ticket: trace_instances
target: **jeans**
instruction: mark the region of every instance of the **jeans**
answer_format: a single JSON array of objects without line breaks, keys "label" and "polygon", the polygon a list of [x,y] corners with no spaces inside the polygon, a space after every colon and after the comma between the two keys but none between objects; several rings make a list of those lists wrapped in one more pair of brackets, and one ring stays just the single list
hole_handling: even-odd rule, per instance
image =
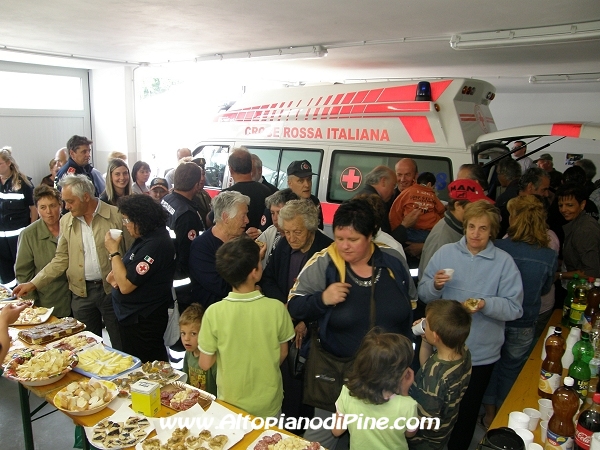
[{"label": "jeans", "polygon": [[505,341],[502,347],[500,360],[496,362],[492,375],[483,399],[483,403],[493,405],[499,408],[502,404],[519,374],[531,351],[531,345],[533,341],[535,332],[535,326],[525,328],[505,327]]}]

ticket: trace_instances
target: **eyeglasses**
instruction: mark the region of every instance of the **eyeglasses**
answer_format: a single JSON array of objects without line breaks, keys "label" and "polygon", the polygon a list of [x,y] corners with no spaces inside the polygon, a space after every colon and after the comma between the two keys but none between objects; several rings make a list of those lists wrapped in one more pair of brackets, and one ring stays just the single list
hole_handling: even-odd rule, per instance
[{"label": "eyeglasses", "polygon": [[126,218],[123,218],[122,221],[123,224],[126,225],[130,223],[131,223],[130,219]]}]

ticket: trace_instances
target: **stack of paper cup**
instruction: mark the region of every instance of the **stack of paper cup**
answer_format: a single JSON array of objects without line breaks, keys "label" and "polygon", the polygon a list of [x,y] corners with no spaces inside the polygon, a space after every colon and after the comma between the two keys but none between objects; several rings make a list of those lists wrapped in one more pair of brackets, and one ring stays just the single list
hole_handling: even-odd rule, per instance
[{"label": "stack of paper cup", "polygon": [[541,422],[540,423],[540,434],[542,443],[546,443],[547,433],[548,421],[546,420]]},{"label": "stack of paper cup", "polygon": [[592,435],[592,439],[591,443],[590,450],[600,450],[600,432],[597,432]]},{"label": "stack of paper cup", "polygon": [[537,427],[541,417],[541,413],[537,410],[533,408],[526,408],[522,411],[529,416],[529,423],[527,429],[530,431],[534,431]]},{"label": "stack of paper cup", "polygon": [[527,448],[532,442],[533,444],[534,437],[533,433],[527,429],[523,429],[519,428],[514,430],[522,439],[525,444],[525,448]]},{"label": "stack of paper cup", "polygon": [[538,402],[539,407],[539,411],[541,415],[541,421],[545,421],[549,420],[553,413],[552,401],[549,399],[539,399]]},{"label": "stack of paper cup", "polygon": [[508,427],[514,430],[523,429],[527,430],[529,425],[530,418],[527,414],[518,411],[514,411],[509,414]]}]

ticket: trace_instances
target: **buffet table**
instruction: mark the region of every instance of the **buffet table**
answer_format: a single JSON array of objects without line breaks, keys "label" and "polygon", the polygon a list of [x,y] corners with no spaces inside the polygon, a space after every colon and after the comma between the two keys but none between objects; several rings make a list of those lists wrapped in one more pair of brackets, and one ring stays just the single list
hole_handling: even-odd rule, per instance
[{"label": "buffet table", "polygon": [[[70,371],[63,378],[56,382],[48,385],[35,387],[28,386],[18,383],[25,449],[28,450],[34,450],[34,445],[32,429],[32,413],[30,409],[29,398],[30,392],[39,397],[45,399],[46,402],[54,406],[53,400],[57,392],[72,382],[85,381],[89,378],[81,374]],[[103,419],[112,415],[115,411],[108,406],[104,409],[96,413],[85,416],[74,416],[63,411],[60,411],[68,416],[73,420],[74,424],[86,427],[92,427]],[[253,430],[253,429],[231,448],[236,450],[247,449],[250,444],[257,439],[264,429]],[[173,416],[179,412],[163,405],[161,405],[156,418]],[[241,414],[246,415],[245,412],[235,407],[220,400],[216,400],[217,403],[223,406],[235,414]],[[271,426],[270,430],[286,435],[294,436],[283,430]],[[89,449],[89,444],[84,437],[84,449]],[[155,436],[157,432],[153,431],[148,437],[151,438]],[[53,316],[48,322],[56,320]],[[25,327],[18,327],[21,329]]]},{"label": "buffet table", "polygon": [[[538,409],[538,401],[541,397],[538,394],[538,386],[542,361],[541,356],[545,336],[550,326],[560,326],[560,322],[562,317],[562,310],[555,310],[539,340],[530,355],[518,377],[492,423],[490,429],[508,426],[508,417],[510,412],[515,411],[523,411],[524,408],[531,408]],[[540,434],[540,427],[538,426],[534,432],[534,442],[542,445]],[[566,369],[562,375],[566,375]]]}]

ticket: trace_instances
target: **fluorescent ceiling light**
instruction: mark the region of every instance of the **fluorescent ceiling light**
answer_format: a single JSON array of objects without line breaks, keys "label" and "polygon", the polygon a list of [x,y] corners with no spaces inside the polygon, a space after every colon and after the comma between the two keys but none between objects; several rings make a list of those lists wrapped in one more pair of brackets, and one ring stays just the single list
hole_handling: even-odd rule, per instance
[{"label": "fluorescent ceiling light", "polygon": [[589,22],[567,25],[541,27],[511,30],[504,30],[488,32],[465,33],[453,35],[450,41],[451,47],[456,50],[481,49],[499,47],[540,45],[558,43],[563,43],[573,41],[600,39],[600,21]]},{"label": "fluorescent ceiling light", "polygon": [[238,59],[238,60],[273,59],[277,60],[282,59],[307,59],[318,58],[327,56],[328,52],[324,46],[320,45],[314,46],[292,47],[264,50],[255,50],[233,53],[224,53],[200,56],[195,58],[196,62],[221,60]]},{"label": "fluorescent ceiling light", "polygon": [[540,75],[536,75],[529,77],[529,83],[534,84],[570,83],[599,82],[600,82],[600,73],[578,73],[574,74],[558,74]]}]

